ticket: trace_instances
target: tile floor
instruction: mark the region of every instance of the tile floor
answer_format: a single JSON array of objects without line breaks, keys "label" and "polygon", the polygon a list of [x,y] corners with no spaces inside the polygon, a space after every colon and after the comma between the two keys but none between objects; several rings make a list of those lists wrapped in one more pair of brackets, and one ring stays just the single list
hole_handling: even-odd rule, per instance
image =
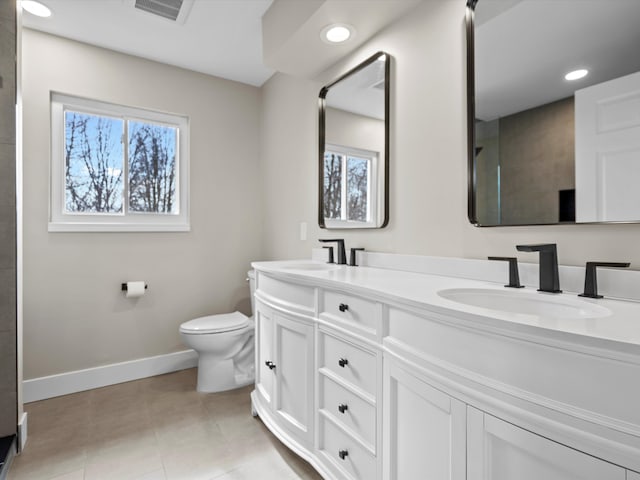
[{"label": "tile floor", "polygon": [[26,450],[15,459],[9,474],[9,480],[175,480],[259,480],[322,479],[311,466],[278,441],[257,418],[251,417],[249,396],[253,387],[215,394],[196,393],[196,370],[190,369],[182,371],[27,404],[29,436]]}]

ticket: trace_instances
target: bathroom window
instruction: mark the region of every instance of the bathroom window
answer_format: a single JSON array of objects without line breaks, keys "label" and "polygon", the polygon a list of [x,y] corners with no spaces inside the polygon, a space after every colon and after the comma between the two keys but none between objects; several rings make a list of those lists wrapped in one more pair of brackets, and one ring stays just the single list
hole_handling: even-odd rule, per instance
[{"label": "bathroom window", "polygon": [[51,216],[48,231],[189,231],[188,199],[188,121],[186,117],[122,106],[58,94],[52,94],[52,157],[51,180]]},{"label": "bathroom window", "polygon": [[368,226],[375,217],[375,196],[376,180],[373,175],[376,170],[377,154],[369,151],[333,145],[327,145],[324,155],[324,210],[325,224],[328,228],[346,224]]}]

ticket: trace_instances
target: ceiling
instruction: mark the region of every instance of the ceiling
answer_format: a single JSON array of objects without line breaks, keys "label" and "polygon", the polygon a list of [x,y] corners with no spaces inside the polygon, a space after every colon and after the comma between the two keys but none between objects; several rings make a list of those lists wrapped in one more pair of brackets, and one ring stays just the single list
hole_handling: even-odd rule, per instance
[{"label": "ceiling", "polygon": [[[39,0],[52,10],[53,14],[50,18],[38,18],[24,11],[23,26],[105,48],[175,66],[260,87],[276,71],[310,78],[342,59],[388,25],[425,0]],[[356,36],[341,45],[329,45],[320,39],[320,29],[331,23],[347,23],[355,27]],[[183,4],[176,22],[134,7],[136,1],[151,4],[162,2]]]},{"label": "ceiling", "polygon": [[274,73],[262,63],[262,17],[274,0],[197,0],[183,3],[189,9],[183,24],[134,8],[135,0],[40,0],[54,12],[50,18],[38,18],[24,11],[23,16],[23,26],[117,51],[207,74],[256,86],[260,86]]},{"label": "ceiling", "polygon": [[[479,0],[475,12],[476,118],[489,120],[525,110],[573,95],[574,91],[640,70],[640,56],[637,51],[640,40],[640,0]],[[564,74],[579,68],[587,68],[591,73],[583,79],[573,82],[564,81]]]}]

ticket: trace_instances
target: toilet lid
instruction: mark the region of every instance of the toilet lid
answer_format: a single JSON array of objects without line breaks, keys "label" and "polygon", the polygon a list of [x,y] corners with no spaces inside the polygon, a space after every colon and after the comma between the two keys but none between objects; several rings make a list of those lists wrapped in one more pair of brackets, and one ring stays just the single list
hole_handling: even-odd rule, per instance
[{"label": "toilet lid", "polygon": [[195,334],[205,334],[227,332],[243,328],[248,325],[248,317],[237,311],[229,314],[223,314],[213,315],[197,318],[186,322],[181,325],[180,330],[182,333]]}]

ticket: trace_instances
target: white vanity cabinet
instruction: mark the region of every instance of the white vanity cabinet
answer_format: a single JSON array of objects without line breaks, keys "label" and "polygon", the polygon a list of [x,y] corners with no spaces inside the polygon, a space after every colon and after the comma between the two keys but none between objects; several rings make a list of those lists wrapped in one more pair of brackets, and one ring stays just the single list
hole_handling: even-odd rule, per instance
[{"label": "white vanity cabinet", "polygon": [[385,357],[384,364],[383,428],[384,432],[384,480],[419,479],[465,480],[466,476],[466,404],[436,389],[414,372],[393,358]]},{"label": "white vanity cabinet", "polygon": [[[258,264],[256,300],[256,387],[252,395],[253,407],[270,430],[317,469],[328,480],[640,480],[640,348],[632,343],[618,343],[597,338],[576,338],[570,331],[550,334],[548,329],[500,322],[438,305],[434,295],[415,300],[425,288],[438,289],[444,281],[455,287],[455,279],[371,269],[369,285],[366,269],[347,268],[318,276],[277,271],[270,263]],[[392,295],[383,287],[389,276],[398,288]],[[631,335],[637,327],[627,326]]]},{"label": "white vanity cabinet", "polygon": [[278,429],[281,434],[292,439],[304,448],[311,448],[313,443],[314,365],[314,326],[309,320],[269,307],[257,299],[256,304],[256,386],[253,407],[268,425]]},{"label": "white vanity cabinet", "polygon": [[317,355],[318,411],[317,450],[322,460],[335,478],[354,480],[360,479],[375,480],[379,478],[379,459],[378,454],[379,428],[378,413],[380,353],[327,326],[323,326],[318,329]]},{"label": "white vanity cabinet", "polygon": [[597,480],[623,480],[627,479],[625,469],[530,432],[473,408],[469,406],[467,427],[468,437],[468,480]]}]

